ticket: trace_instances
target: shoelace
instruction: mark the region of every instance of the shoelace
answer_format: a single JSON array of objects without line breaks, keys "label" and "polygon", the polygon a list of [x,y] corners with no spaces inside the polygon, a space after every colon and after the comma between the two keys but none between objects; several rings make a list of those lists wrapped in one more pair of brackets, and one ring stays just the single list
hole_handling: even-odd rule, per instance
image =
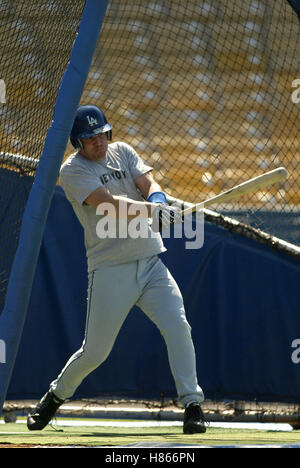
[{"label": "shoelace", "polygon": [[57,420],[55,416],[49,423],[49,425],[54,431],[59,432],[64,432],[63,429],[59,429],[57,425]]}]

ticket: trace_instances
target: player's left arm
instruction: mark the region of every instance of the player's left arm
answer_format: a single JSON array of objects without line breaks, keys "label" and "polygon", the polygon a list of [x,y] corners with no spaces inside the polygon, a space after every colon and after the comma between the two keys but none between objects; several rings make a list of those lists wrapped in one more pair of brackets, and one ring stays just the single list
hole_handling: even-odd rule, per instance
[{"label": "player's left arm", "polygon": [[[155,180],[151,172],[147,172],[147,173],[141,175],[136,178],[135,181],[136,186],[146,200],[153,194],[163,193],[163,191],[161,187]],[[165,202],[166,204],[166,199]]]},{"label": "player's left arm", "polygon": [[153,176],[150,171],[140,176],[135,179],[135,183],[137,187],[145,198],[147,202],[158,204],[157,209],[153,210],[153,215],[152,230],[158,232],[170,225],[175,223],[182,222],[182,218],[179,209],[170,207],[168,205],[166,194],[162,190],[161,186],[155,181]]}]

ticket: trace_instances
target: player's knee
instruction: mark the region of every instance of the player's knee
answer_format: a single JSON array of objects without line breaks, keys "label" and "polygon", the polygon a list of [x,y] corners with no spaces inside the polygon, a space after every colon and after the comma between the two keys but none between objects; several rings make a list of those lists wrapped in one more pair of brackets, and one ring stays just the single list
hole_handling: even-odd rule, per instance
[{"label": "player's knee", "polygon": [[170,322],[168,322],[161,332],[164,338],[168,340],[168,339],[172,339],[181,341],[185,339],[190,339],[191,337],[191,327],[188,322],[184,315],[179,315]]},{"label": "player's knee", "polygon": [[91,350],[85,350],[83,358],[84,358],[85,363],[85,367],[90,369],[90,372],[98,367],[105,361],[109,354],[111,350],[111,346],[109,349],[102,350],[97,349]]},{"label": "player's knee", "polygon": [[181,317],[181,318],[176,321],[175,322],[175,326],[176,332],[178,335],[183,334],[189,337],[191,336],[191,327],[186,318]]}]

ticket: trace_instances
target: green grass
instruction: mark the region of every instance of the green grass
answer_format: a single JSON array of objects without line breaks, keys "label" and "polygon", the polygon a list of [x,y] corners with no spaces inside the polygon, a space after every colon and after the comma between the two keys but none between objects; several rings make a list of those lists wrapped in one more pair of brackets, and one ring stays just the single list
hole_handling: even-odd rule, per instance
[{"label": "green grass", "polygon": [[206,434],[184,435],[180,426],[166,427],[112,427],[98,426],[86,427],[82,426],[72,427],[66,427],[56,426],[55,428],[48,426],[42,431],[37,431],[31,432],[27,430],[26,424],[9,423],[0,425],[0,448],[5,446],[24,445],[36,446],[45,445],[68,445],[99,446],[113,447],[139,443],[161,443],[168,444],[173,443],[186,444],[211,445],[216,446],[221,445],[268,444],[272,445],[285,444],[300,443],[300,434],[296,431],[277,431],[246,429],[235,429],[208,427]]}]

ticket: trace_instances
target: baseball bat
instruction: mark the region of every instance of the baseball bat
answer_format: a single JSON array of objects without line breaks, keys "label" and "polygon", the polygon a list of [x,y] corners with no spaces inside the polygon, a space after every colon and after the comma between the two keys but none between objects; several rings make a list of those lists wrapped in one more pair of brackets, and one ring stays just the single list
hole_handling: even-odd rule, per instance
[{"label": "baseball bat", "polygon": [[194,205],[181,211],[181,215],[188,215],[194,212],[199,211],[214,204],[219,203],[223,203],[251,192],[268,186],[280,181],[284,180],[287,176],[287,170],[283,167],[275,169],[248,180],[230,189],[219,194],[200,203]]}]

